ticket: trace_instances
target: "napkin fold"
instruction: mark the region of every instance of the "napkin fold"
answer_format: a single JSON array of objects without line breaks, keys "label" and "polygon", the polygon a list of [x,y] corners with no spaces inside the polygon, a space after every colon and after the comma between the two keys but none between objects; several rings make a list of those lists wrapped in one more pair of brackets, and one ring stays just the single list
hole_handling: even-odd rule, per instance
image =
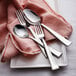
[{"label": "napkin fold", "polygon": [[[17,9],[22,9],[22,10],[27,8],[32,10],[41,17],[41,23],[42,23],[49,27],[50,28],[51,28],[63,36],[67,38],[71,35],[72,31],[72,26],[61,16],[52,10],[45,1],[46,0],[0,0],[0,7],[1,5],[0,9],[1,7],[0,12],[0,51],[2,51],[2,55],[1,60],[2,62],[10,59],[15,56],[19,53],[23,54],[25,56],[30,55],[34,55],[40,53],[40,49],[36,43],[32,40],[28,38],[20,38],[16,35],[14,34],[13,29],[16,24],[19,24],[18,20],[15,14],[15,13]],[[44,28],[43,28],[45,36],[45,40],[48,41],[54,40],[56,38]],[[30,31],[29,34],[31,35]],[[33,28],[33,26],[30,27]]]},{"label": "napkin fold", "polygon": [[17,50],[12,41],[11,38],[10,34],[8,34],[6,40],[3,51],[2,50],[2,54],[1,61],[4,62],[18,54],[19,51]]}]

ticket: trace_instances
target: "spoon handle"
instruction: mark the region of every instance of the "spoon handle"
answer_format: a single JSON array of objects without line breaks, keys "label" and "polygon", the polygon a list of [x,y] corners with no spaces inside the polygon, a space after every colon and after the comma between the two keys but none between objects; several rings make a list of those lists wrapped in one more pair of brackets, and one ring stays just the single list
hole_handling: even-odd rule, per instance
[{"label": "spoon handle", "polygon": [[50,28],[43,24],[40,24],[45,28],[51,33],[58,39],[67,46],[69,46],[71,43],[72,42],[68,40],[56,32]]}]

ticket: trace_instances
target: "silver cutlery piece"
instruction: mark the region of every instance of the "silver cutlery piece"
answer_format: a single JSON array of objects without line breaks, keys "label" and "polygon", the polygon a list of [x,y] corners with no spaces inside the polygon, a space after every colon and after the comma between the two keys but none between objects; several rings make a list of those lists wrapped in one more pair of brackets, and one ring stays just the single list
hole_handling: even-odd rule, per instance
[{"label": "silver cutlery piece", "polygon": [[[26,27],[26,23],[28,22],[25,22],[22,15],[22,11],[21,10],[17,10],[16,13],[16,15],[19,21],[22,26]],[[49,48],[54,55],[58,57],[59,57],[63,54],[62,53],[57,51],[54,49],[50,47]],[[40,39],[38,38],[37,37],[34,31],[29,27],[28,27],[31,32],[35,38],[36,38],[39,43],[41,43]],[[47,57],[44,51],[44,50],[45,49],[40,46],[42,52],[45,57]],[[27,25],[30,26],[29,22]]]},{"label": "silver cutlery piece", "polygon": [[61,35],[50,28],[43,24],[40,24],[51,33],[59,40],[64,44],[67,46],[69,46],[72,42],[68,40],[62,36]]},{"label": "silver cutlery piece", "polygon": [[50,52],[48,47],[44,39],[44,34],[42,28],[40,24],[36,25],[35,26],[35,31],[38,36],[42,41],[45,47],[46,52],[50,63],[51,63],[51,66],[52,70],[56,70],[60,68],[59,67],[56,63],[51,53]]},{"label": "silver cutlery piece", "polygon": [[[48,46],[49,50],[49,52],[50,50],[52,54],[53,53],[56,57],[60,57],[62,54],[62,52],[60,52],[53,48],[49,47]],[[31,32],[32,32],[34,37],[37,39],[39,39],[36,34],[31,28],[29,28]],[[39,40],[39,41],[40,41],[41,40]]]},{"label": "silver cutlery piece", "polygon": [[[40,22],[41,20],[39,16],[29,9],[26,9],[23,11],[26,15],[25,19],[31,24],[33,25],[34,24],[37,22]],[[59,40],[64,44],[67,46],[69,46],[72,42],[68,40],[62,36],[61,35],[50,28],[44,25],[44,24],[40,24],[45,28],[52,34]],[[30,15],[29,16],[29,14],[30,14]]]},{"label": "silver cutlery piece", "polygon": [[[44,33],[40,23],[40,19],[39,19],[40,17],[39,17],[36,15],[36,17],[35,17],[36,21],[34,20],[34,22],[32,22],[33,20],[31,21],[30,19],[29,21],[31,21],[30,23],[32,24],[33,23],[34,26],[35,27],[35,31],[38,38],[42,41],[45,47],[45,48],[49,61],[51,65],[52,70],[56,70],[59,69],[59,66],[56,63],[51,53],[50,53],[49,49],[44,39]],[[33,13],[33,10],[32,13]],[[31,11],[30,11],[31,12]],[[31,14],[32,15],[32,14]],[[33,17],[33,16],[32,16]],[[36,18],[37,17],[37,18]],[[38,20],[37,19],[38,19]],[[32,23],[31,22],[32,22]]]},{"label": "silver cutlery piece", "polygon": [[15,27],[13,29],[14,33],[18,36],[22,38],[29,38],[33,40],[37,43],[43,47],[43,44],[38,41],[37,39],[30,36],[29,35],[27,29],[23,26],[19,24],[15,25]]},{"label": "silver cutlery piece", "polygon": [[[36,23],[40,21],[40,17],[34,13],[34,12],[29,9],[26,9],[22,12],[24,12],[24,16],[25,20],[27,20],[28,24],[29,22],[31,26],[31,23],[33,25],[38,24]],[[62,53],[57,51],[54,49],[50,47],[49,48],[49,49],[52,53],[58,57],[59,57],[63,54]],[[38,38],[36,34],[35,35],[33,34],[35,37],[36,38]],[[33,32],[31,29],[31,28],[29,29]]]},{"label": "silver cutlery piece", "polygon": [[[30,25],[30,24],[26,22],[25,21],[22,14],[22,10],[17,10],[16,13],[16,15],[19,21],[22,26],[27,27],[26,25],[31,26]],[[39,45],[40,48],[44,56],[47,58],[46,54],[44,50],[44,48]],[[29,27],[28,28],[35,37],[36,37],[36,35],[33,30]],[[37,38],[35,39],[37,39],[39,43],[43,43]],[[26,23],[27,23],[28,24],[26,24]]]}]

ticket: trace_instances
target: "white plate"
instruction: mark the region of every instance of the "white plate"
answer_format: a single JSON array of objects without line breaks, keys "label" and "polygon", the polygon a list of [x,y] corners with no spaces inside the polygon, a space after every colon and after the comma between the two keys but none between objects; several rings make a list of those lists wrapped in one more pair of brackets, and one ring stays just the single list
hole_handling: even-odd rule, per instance
[{"label": "white plate", "polygon": [[[41,52],[40,54],[36,55],[37,56],[30,58],[32,57],[27,58],[21,55],[15,57],[11,59],[10,68],[37,68],[46,67],[50,67],[50,65],[48,59],[45,58]],[[55,42],[49,45],[49,46],[54,48],[58,50],[59,51],[63,52],[63,55],[59,58],[58,58],[54,56],[56,63],[60,66],[66,66],[67,64],[66,50],[66,48],[62,43],[58,42]],[[58,12],[58,4],[57,0],[53,1],[55,0],[46,0],[49,5],[50,6],[56,11]]]},{"label": "white plate", "polygon": [[[31,58],[31,57],[28,58],[21,55],[17,56],[12,59],[11,60],[10,67],[13,68],[35,68],[46,67],[50,67],[50,65],[48,59],[47,60],[41,52],[40,54],[36,55],[36,56]],[[56,63],[60,66],[66,66],[67,64],[66,52],[66,48],[65,47],[62,43],[58,42],[55,42],[49,45],[50,46],[54,48],[59,51],[63,52],[63,55],[59,58],[58,58],[54,56]]]}]

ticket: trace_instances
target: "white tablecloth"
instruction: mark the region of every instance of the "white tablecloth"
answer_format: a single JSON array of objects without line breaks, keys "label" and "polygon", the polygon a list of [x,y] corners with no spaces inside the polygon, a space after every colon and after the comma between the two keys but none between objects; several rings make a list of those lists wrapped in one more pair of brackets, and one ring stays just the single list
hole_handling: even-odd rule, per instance
[{"label": "white tablecloth", "polygon": [[76,29],[76,0],[59,0],[59,10],[60,14],[64,16],[66,19],[67,21],[68,19],[68,22],[72,24],[73,28],[73,32],[70,38],[71,42],[72,40],[72,45],[68,47],[67,48],[68,63],[69,65],[66,67],[60,69],[60,70],[53,72],[49,69],[48,68],[38,69],[10,69],[9,62],[7,63],[2,64],[4,63],[0,63],[0,76],[76,76],[76,40],[75,42],[76,38],[76,33],[75,35]]}]

